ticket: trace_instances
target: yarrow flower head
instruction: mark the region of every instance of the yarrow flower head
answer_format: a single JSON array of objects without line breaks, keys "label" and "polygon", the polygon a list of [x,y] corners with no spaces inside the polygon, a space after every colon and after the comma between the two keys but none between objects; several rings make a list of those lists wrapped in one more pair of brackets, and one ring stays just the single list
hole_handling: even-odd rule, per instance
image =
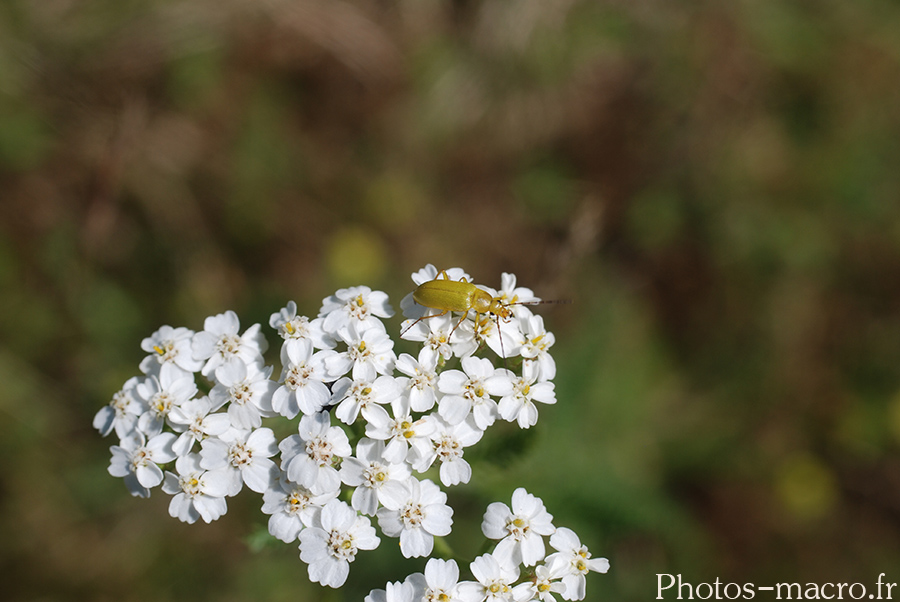
[{"label": "yarrow flower head", "polygon": [[266,491],[277,474],[275,463],[270,459],[278,450],[276,439],[271,429],[264,427],[259,429],[249,430],[231,428],[217,438],[210,438],[203,441],[201,452],[201,466],[208,470],[221,472],[228,483],[228,496],[237,495],[245,484],[252,490],[260,494]]},{"label": "yarrow flower head", "polygon": [[531,581],[522,584],[516,587],[522,588],[529,597],[525,598],[527,600],[538,600],[542,602],[556,602],[557,600],[553,594],[557,594],[564,595],[566,591],[566,585],[560,580],[565,574],[560,568],[552,567],[545,565],[537,565],[534,569],[534,575]]},{"label": "yarrow flower head", "polygon": [[583,600],[585,596],[586,582],[585,577],[589,571],[605,573],[609,570],[610,564],[606,558],[592,558],[590,553],[586,547],[582,545],[578,537],[572,530],[563,527],[556,530],[550,540],[550,544],[557,552],[547,557],[546,562],[552,571],[562,574],[562,582],[565,586],[563,597],[567,600]]},{"label": "yarrow flower head", "polygon": [[360,411],[367,421],[378,420],[383,420],[387,418],[387,411],[381,406],[399,397],[401,390],[401,385],[397,378],[389,376],[379,376],[373,380],[362,379],[358,380],[353,380],[347,377],[342,377],[332,385],[332,405],[337,405],[335,415],[344,423],[350,425],[356,421]]},{"label": "yarrow flower head", "polygon": [[281,357],[283,368],[281,380],[282,385],[274,391],[272,399],[272,410],[285,417],[291,419],[301,412],[307,416],[317,413],[328,403],[331,395],[326,383],[331,380],[326,369],[326,361],[335,352],[326,350],[313,353],[312,343],[304,339],[288,339],[281,348]]},{"label": "yarrow flower head", "polygon": [[376,549],[380,541],[368,518],[358,515],[350,506],[338,500],[331,500],[323,507],[315,524],[300,533],[300,558],[309,565],[309,576],[312,581],[335,588],[340,587],[346,580],[349,573],[349,563],[354,560],[358,551]]},{"label": "yarrow flower head", "polygon": [[385,590],[373,590],[370,594],[365,597],[364,602],[419,602],[422,598],[424,588],[422,575],[417,572],[407,577],[406,581],[400,582],[387,583]]},{"label": "yarrow flower head", "polygon": [[489,602],[512,601],[525,600],[524,594],[514,591],[514,586],[520,574],[518,567],[501,560],[490,554],[485,554],[477,558],[471,563],[470,568],[480,587],[475,590],[482,597],[478,599]]},{"label": "yarrow flower head", "polygon": [[404,392],[408,396],[411,410],[417,412],[426,412],[434,406],[437,398],[437,360],[438,356],[427,349],[423,348],[419,355],[418,360],[407,354],[400,355],[395,364],[395,369],[405,375],[406,379],[398,378],[396,382],[403,383]]},{"label": "yarrow flower head", "polygon": [[523,313],[527,316],[531,315],[526,306],[520,304],[536,303],[541,301],[536,297],[531,289],[523,287],[516,287],[517,279],[515,275],[505,272],[501,274],[501,286],[497,296],[517,315]]},{"label": "yarrow flower head", "polygon": [[[408,397],[402,396],[391,402],[393,416],[372,415],[366,427],[366,437],[387,442],[383,456],[386,461],[394,463],[407,462],[414,468],[422,465],[417,461],[433,449],[429,437],[434,432],[435,426],[429,416],[414,418],[409,407]],[[428,468],[422,467],[420,473]],[[428,466],[432,463],[429,459]]]},{"label": "yarrow flower head", "polygon": [[440,462],[439,474],[441,482],[447,487],[461,483],[468,483],[471,477],[472,471],[471,467],[463,457],[464,449],[477,443],[483,437],[483,431],[477,428],[472,418],[454,425],[449,424],[440,417],[432,415],[428,419],[426,431],[430,432],[431,446],[425,449],[419,448],[413,467],[420,472],[427,470],[436,460]]},{"label": "yarrow flower head", "polygon": [[132,495],[139,497],[149,497],[151,488],[155,487],[162,482],[164,475],[160,465],[173,461],[176,457],[172,447],[175,440],[175,435],[171,433],[159,433],[147,441],[142,433],[136,432],[120,440],[120,445],[111,447],[112,458],[108,471],[113,477],[123,477]]},{"label": "yarrow flower head", "polygon": [[428,357],[427,362],[449,361],[454,355],[454,347],[450,344],[458,321],[452,320],[452,316],[448,313],[443,315],[439,314],[430,315],[428,320],[418,320],[408,323],[404,322],[402,338],[410,341],[421,342],[423,346],[420,355],[420,362],[423,354]]},{"label": "yarrow flower head", "polygon": [[[382,537],[396,538],[400,553],[409,559],[453,552],[445,538],[455,524],[447,488],[470,482],[476,469],[463,456],[500,418],[527,430],[538,422],[537,404],[555,404],[553,336],[525,304],[539,301],[531,290],[518,285],[515,275],[503,273],[499,290],[478,284],[460,267],[439,270],[429,264],[411,275],[420,294],[409,293],[400,303],[405,320],[399,327],[400,336],[414,351],[395,350],[397,330],[383,321],[395,315],[385,293],[362,286],[343,288],[324,299],[316,317],[299,315],[297,304],[290,300],[267,321],[282,344],[267,357],[268,343],[258,323],[242,331],[237,313],[229,310],[206,318],[200,331],[164,325],[142,341],[141,375],[131,378],[93,418],[94,429],[118,439],[110,448],[109,474],[123,479],[132,496],[147,497],[156,486],[171,497],[168,514],[186,523],[215,521],[227,512],[229,496],[259,494],[269,536],[297,546],[311,581],[333,588],[343,587],[358,554],[378,548]],[[420,571],[371,591],[365,602],[516,602],[584,599],[587,572],[606,572],[607,559],[593,559],[571,530],[556,527],[540,499],[520,488],[512,494],[511,505],[494,501],[483,515],[482,531],[495,547],[467,566],[472,578],[461,580],[457,562],[430,558]],[[547,537],[554,552],[545,558]]]},{"label": "yarrow flower head", "polygon": [[256,364],[246,365],[240,361],[223,366],[217,373],[218,382],[209,393],[212,402],[218,408],[228,404],[228,416],[234,427],[246,429],[261,427],[262,417],[271,417],[277,415],[272,406],[272,397],[278,385],[270,379],[272,372],[272,366],[261,368]]},{"label": "yarrow flower head", "polygon": [[140,381],[139,377],[131,377],[120,390],[113,395],[112,400],[97,413],[93,421],[93,426],[105,437],[115,430],[117,436],[121,439],[125,438],[135,430],[138,419],[146,408],[136,393],[136,388]]},{"label": "yarrow flower head", "polygon": [[545,547],[542,537],[553,534],[556,530],[552,523],[552,517],[546,510],[541,500],[521,488],[517,488],[512,495],[512,509],[502,502],[495,502],[489,505],[482,523],[482,529],[486,537],[500,540],[494,551],[494,555],[510,564],[532,566],[544,558]]},{"label": "yarrow flower head", "polygon": [[166,472],[162,488],[164,492],[173,496],[169,506],[169,515],[186,523],[193,523],[200,519],[209,524],[226,513],[227,507],[225,497],[228,493],[228,479],[224,473],[211,473],[203,468],[199,454],[189,454],[177,458],[175,467],[178,474]]},{"label": "yarrow flower head", "polygon": [[173,445],[173,449],[179,457],[187,455],[194,447],[195,442],[203,441],[209,437],[219,437],[232,428],[232,423],[227,414],[221,413],[212,413],[213,405],[209,397],[203,397],[190,399],[179,406],[172,408],[168,415],[168,420],[174,430],[181,433]]},{"label": "yarrow flower head", "polygon": [[284,439],[279,445],[282,455],[282,469],[286,472],[288,479],[314,491],[323,493],[340,489],[341,481],[337,470],[333,464],[333,460],[349,456],[352,452],[346,433],[336,426],[331,426],[330,415],[325,411],[309,416],[303,416],[298,427],[299,433]]},{"label": "yarrow flower head", "polygon": [[536,424],[538,419],[538,409],[534,402],[540,402],[546,404],[555,404],[556,400],[553,382],[539,381],[540,367],[534,362],[523,363],[521,376],[511,378],[511,390],[500,399],[498,406],[499,413],[502,418],[511,422],[516,421],[521,428],[526,429]]},{"label": "yarrow flower head", "polygon": [[359,286],[340,290],[324,300],[319,315],[324,321],[323,328],[328,332],[340,332],[351,324],[360,330],[381,326],[380,318],[388,318],[393,316],[394,312],[389,303],[387,295],[380,291],[372,291],[368,286]]},{"label": "yarrow flower head", "polygon": [[402,486],[385,492],[383,499],[384,508],[378,510],[379,526],[386,535],[400,538],[400,550],[405,557],[429,556],[433,548],[434,536],[444,536],[450,533],[452,522],[452,509],[446,505],[447,495],[429,480],[420,481],[409,477]]},{"label": "yarrow flower head", "polygon": [[339,475],[344,483],[355,488],[351,502],[352,507],[361,513],[370,516],[374,515],[380,503],[384,504],[386,499],[402,496],[405,490],[405,483],[411,476],[409,465],[404,462],[394,463],[388,462],[384,457],[385,442],[364,438],[357,443],[356,457],[344,458]]},{"label": "yarrow flower head", "polygon": [[192,341],[195,333],[190,329],[179,327],[164,326],[142,341],[141,348],[149,354],[140,364],[141,371],[148,375],[158,375],[164,370],[174,370],[180,372],[184,375],[189,375],[201,369],[203,361],[192,357]]},{"label": "yarrow flower head", "polygon": [[315,494],[305,487],[289,482],[283,473],[275,484],[274,482],[263,495],[262,513],[269,515],[268,530],[271,535],[287,543],[295,541],[303,528],[314,525],[322,508],[331,500],[338,496],[339,490],[335,490],[321,494]]},{"label": "yarrow flower head", "polygon": [[158,377],[152,376],[139,383],[135,388],[137,394],[141,399],[146,410],[139,419],[138,426],[139,430],[149,436],[153,436],[162,432],[165,421],[172,409],[178,407],[193,397],[199,391],[192,377],[185,376],[178,372],[167,371]]},{"label": "yarrow flower head", "polygon": [[323,317],[311,320],[307,317],[298,315],[295,301],[289,301],[286,306],[278,312],[272,314],[269,321],[270,326],[278,332],[279,336],[286,340],[291,339],[308,339],[316,349],[333,349],[336,344],[333,338],[323,329],[324,321]]},{"label": "yarrow flower head", "polygon": [[536,368],[537,381],[551,381],[556,376],[556,366],[555,361],[548,351],[555,342],[554,334],[545,330],[542,317],[531,315],[522,321],[523,327],[523,342],[521,348],[521,353],[526,365],[533,364]]},{"label": "yarrow flower head", "polygon": [[488,358],[465,357],[461,361],[463,371],[447,370],[441,373],[438,382],[438,389],[444,394],[439,405],[439,414],[452,426],[463,421],[471,414],[477,427],[483,430],[491,426],[498,415],[497,403],[491,396],[502,396],[511,394],[513,390],[512,374],[507,370],[495,368]]},{"label": "yarrow flower head", "polygon": [[193,359],[206,361],[200,372],[209,378],[220,366],[241,362],[249,364],[262,360],[262,353],[267,349],[267,343],[260,330],[259,324],[255,324],[246,330],[243,335],[238,334],[240,326],[239,319],[233,311],[228,311],[222,314],[207,318],[204,323],[204,330],[195,334],[192,340]]},{"label": "yarrow flower head", "polygon": [[469,597],[464,597],[463,591],[466,587],[459,584],[459,569],[457,563],[453,560],[445,560],[433,558],[426,563],[424,574],[425,585],[423,595],[426,602],[462,602]]},{"label": "yarrow flower head", "polygon": [[377,326],[367,327],[363,324],[352,323],[337,332],[340,337],[347,346],[347,350],[330,357],[328,361],[328,369],[332,374],[339,375],[351,373],[353,379],[374,380],[380,374],[390,374],[393,370],[395,358],[392,348],[394,344],[392,340],[379,322]]}]

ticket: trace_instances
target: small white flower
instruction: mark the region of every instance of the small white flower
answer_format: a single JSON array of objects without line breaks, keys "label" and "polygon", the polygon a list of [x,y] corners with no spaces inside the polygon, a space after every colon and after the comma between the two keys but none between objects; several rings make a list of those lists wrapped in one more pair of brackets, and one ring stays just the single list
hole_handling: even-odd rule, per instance
[{"label": "small white flower", "polygon": [[517,566],[510,565],[489,554],[485,554],[475,559],[470,565],[470,570],[480,586],[480,599],[488,602],[522,600],[527,598],[514,598],[513,583],[518,579],[519,571]]},{"label": "small white flower", "polygon": [[429,468],[436,459],[441,462],[439,474],[441,482],[447,487],[462,483],[467,483],[471,477],[471,467],[463,458],[464,448],[472,446],[482,438],[483,431],[477,428],[471,418],[455,425],[450,425],[438,416],[433,414],[428,416],[426,420],[427,428],[430,432],[431,445],[427,448],[417,447],[417,453],[413,463],[413,468],[419,472],[423,472]]},{"label": "small white flower", "polygon": [[255,324],[246,330],[242,336],[238,334],[240,326],[238,317],[232,310],[205,319],[203,331],[195,333],[192,340],[192,349],[193,359],[206,361],[200,372],[209,379],[220,366],[235,362],[250,364],[260,361],[268,345],[260,330],[260,324]]},{"label": "small white flower", "polygon": [[528,600],[539,600],[542,602],[557,602],[553,594],[563,594],[566,590],[565,584],[560,581],[563,575],[562,571],[553,569],[546,565],[537,565],[534,570],[534,575],[530,581],[526,581],[516,586],[514,590],[524,589],[523,595]]},{"label": "small white flower", "polygon": [[195,441],[202,441],[208,437],[221,435],[232,427],[231,421],[226,413],[210,414],[213,405],[208,396],[187,400],[180,406],[173,407],[168,416],[168,421],[176,431],[181,432],[173,446],[173,450],[179,457],[187,455],[192,449]]},{"label": "small white flower", "polygon": [[[423,600],[424,583],[424,579],[421,573],[415,573],[408,576],[404,582],[390,582],[386,584],[386,590],[379,589],[373,590],[365,597],[364,602],[419,602]],[[425,600],[431,600],[429,597]]]},{"label": "small white flower", "polygon": [[470,598],[465,595],[465,586],[459,583],[459,569],[456,561],[431,558],[426,564],[424,573],[425,585],[423,595],[426,602],[467,602]]},{"label": "small white flower", "polygon": [[185,376],[179,371],[163,371],[159,377],[151,376],[136,386],[135,391],[147,408],[138,420],[138,429],[149,436],[159,434],[162,430],[169,412],[174,408],[183,404],[197,393],[197,388],[193,375]]},{"label": "small white flower", "polygon": [[535,382],[538,376],[539,370],[538,366],[532,362],[523,363],[522,371],[523,375],[512,379],[513,389],[511,393],[501,398],[498,405],[500,416],[507,421],[516,421],[520,428],[526,429],[536,424],[538,417],[538,410],[534,402],[536,401],[547,404],[555,404],[556,400],[553,383],[544,381],[540,382]]},{"label": "small white flower", "polygon": [[[451,343],[451,336],[458,320],[453,319],[449,312],[443,315],[433,314],[430,318],[418,321],[410,320],[404,321],[401,326],[402,339],[423,343],[423,347],[420,353],[420,361],[422,361],[422,354],[427,354],[434,357],[427,362],[437,362],[437,357],[441,356],[445,360],[449,360],[454,353]],[[472,352],[477,348],[473,346]]]},{"label": "small white flower", "polygon": [[417,360],[408,354],[401,354],[395,364],[395,369],[408,376],[405,388],[406,392],[409,397],[411,410],[417,412],[424,412],[430,410],[436,402],[436,387],[438,378],[436,373],[437,363],[437,355],[423,348]]},{"label": "small white flower", "polygon": [[347,350],[331,356],[327,362],[328,371],[333,376],[342,376],[349,372],[354,380],[374,380],[379,375],[389,375],[393,370],[395,359],[393,348],[394,342],[386,332],[380,321],[376,326],[365,327],[362,323],[351,323],[338,333],[340,337],[347,345]]},{"label": "small white flower", "polygon": [[139,367],[145,374],[159,375],[161,369],[169,369],[174,368],[186,375],[199,371],[203,365],[203,361],[194,359],[192,353],[192,339],[195,332],[185,327],[173,328],[169,326],[162,326],[149,337],[142,340],[141,347],[144,351],[150,354],[143,359]]},{"label": "small white flower", "polygon": [[583,600],[585,596],[586,574],[590,571],[605,573],[609,570],[609,561],[605,558],[591,558],[591,554],[586,547],[582,545],[577,535],[570,529],[561,526],[550,538],[550,546],[559,551],[548,556],[546,562],[552,571],[563,575],[562,580],[566,587],[562,595],[565,600]]},{"label": "small white flower", "polygon": [[367,421],[371,421],[377,413],[376,420],[384,420],[387,416],[387,411],[379,404],[387,404],[400,397],[401,391],[400,383],[393,376],[378,376],[374,381],[364,380],[354,380],[344,377],[335,382],[332,388],[331,406],[337,404],[335,415],[343,422],[349,425],[355,422],[360,412]]},{"label": "small white flower", "polygon": [[478,323],[484,323],[491,322],[491,328],[493,323],[493,317],[489,315],[479,317],[477,313],[474,320],[462,320],[458,325],[455,319],[451,326],[453,330],[450,337],[450,345],[453,356],[463,358],[471,356],[477,352],[482,343],[479,333],[481,328]]},{"label": "small white flower", "polygon": [[135,390],[140,381],[140,377],[132,377],[124,384],[122,389],[114,394],[111,401],[96,414],[93,421],[93,426],[105,437],[114,429],[120,440],[134,432],[139,417],[146,409],[137,395]]},{"label": "small white flower", "polygon": [[482,530],[486,537],[500,540],[493,552],[495,556],[509,564],[532,566],[544,558],[545,547],[542,536],[553,534],[556,530],[552,523],[552,517],[546,510],[541,500],[529,493],[523,488],[517,488],[512,495],[512,510],[503,502],[494,502],[489,505],[483,519]]},{"label": "small white flower", "polygon": [[263,493],[268,489],[277,472],[276,465],[270,458],[279,451],[273,431],[267,427],[253,430],[245,430],[232,428],[216,438],[208,438],[201,443],[201,466],[210,471],[221,471],[228,480],[228,488],[227,495],[232,496],[240,492],[243,483],[252,490],[258,493]]},{"label": "small white flower", "polygon": [[313,353],[312,343],[305,339],[289,339],[284,342],[281,351],[281,359],[283,366],[281,381],[283,384],[273,393],[272,406],[274,411],[287,418],[291,419],[301,412],[305,415],[312,415],[320,411],[329,402],[330,394],[328,387],[324,383],[331,380],[327,373],[326,360],[336,352],[328,350]]},{"label": "small white flower", "polygon": [[301,418],[298,427],[299,434],[288,437],[279,444],[282,455],[281,469],[286,472],[289,479],[317,493],[324,493],[339,489],[341,482],[339,474],[333,464],[334,459],[348,457],[352,452],[348,437],[340,427],[330,425],[330,414],[326,411]]},{"label": "small white flower", "polygon": [[282,475],[263,495],[263,501],[262,512],[269,515],[268,530],[271,535],[286,543],[296,541],[302,528],[314,525],[322,507],[338,495],[339,489],[322,494],[315,494],[303,486],[290,482]]},{"label": "small white flower", "polygon": [[161,433],[145,441],[144,435],[137,431],[120,441],[120,445],[110,447],[112,456],[108,472],[115,477],[122,477],[131,494],[137,497],[150,497],[149,489],[159,485],[165,476],[159,465],[174,461],[176,456],[172,448],[176,436],[171,433]]},{"label": "small white flower", "polygon": [[334,349],[335,343],[333,338],[322,330],[324,321],[321,317],[311,320],[305,316],[298,316],[296,303],[290,300],[285,307],[270,316],[269,324],[272,328],[277,330],[279,335],[284,339],[309,339],[316,349]]},{"label": "small white flower", "polygon": [[451,532],[453,510],[446,504],[447,496],[439,487],[429,480],[419,481],[413,477],[404,482],[403,487],[386,491],[382,497],[383,508],[379,509],[377,513],[379,525],[386,536],[399,537],[401,552],[406,558],[428,556],[432,553],[434,536],[445,536]]},{"label": "small white flower", "polygon": [[383,457],[385,446],[383,441],[362,438],[357,445],[356,456],[345,458],[341,465],[340,475],[343,482],[351,487],[355,487],[351,501],[352,508],[363,514],[371,516],[375,514],[380,500],[389,492],[401,490],[404,482],[411,477],[409,466],[405,463],[388,463]]},{"label": "small white flower", "polygon": [[[389,417],[373,416],[366,426],[366,437],[387,442],[383,455],[384,459],[390,463],[401,463],[405,461],[411,463],[416,460],[419,451],[432,449],[430,437],[435,428],[433,423],[425,418],[414,419],[411,414],[408,397],[402,396],[391,403],[393,418]],[[410,450],[411,445],[415,451],[411,455]]]},{"label": "small white flower", "polygon": [[324,319],[323,327],[326,333],[336,334],[345,329],[352,324],[362,330],[380,326],[381,322],[378,318],[388,318],[393,316],[394,312],[388,302],[388,295],[381,291],[372,291],[368,286],[358,286],[339,290],[333,295],[324,299],[318,316]]},{"label": "small white flower", "polygon": [[524,309],[529,316],[531,312],[520,304],[540,302],[540,298],[536,297],[531,289],[522,287],[516,287],[516,275],[504,272],[501,276],[501,287],[498,295],[502,300],[517,317]]},{"label": "small white flower", "polygon": [[556,368],[555,361],[548,350],[556,342],[553,334],[545,330],[542,316],[533,315],[521,321],[524,340],[521,350],[522,357],[527,359],[527,363],[534,363],[537,368],[537,379],[541,381],[552,380],[556,374]]},{"label": "small white flower", "polygon": [[483,430],[490,426],[498,415],[497,402],[492,399],[491,395],[502,396],[510,394],[512,390],[511,372],[503,369],[495,369],[491,361],[485,358],[467,357],[460,360],[464,372],[456,370],[447,370],[441,373],[438,382],[438,388],[444,395],[439,402],[439,415],[450,424],[459,424],[471,413],[478,428]]},{"label": "small white flower", "polygon": [[200,465],[200,458],[196,453],[180,457],[176,461],[176,473],[166,472],[162,488],[164,492],[174,496],[169,505],[169,515],[186,523],[195,523],[200,517],[207,524],[227,513],[227,506],[225,498],[227,486],[225,479],[205,471]]},{"label": "small white flower", "polygon": [[272,397],[278,385],[270,379],[273,367],[269,366],[261,369],[255,364],[247,365],[241,362],[234,362],[222,366],[216,373],[218,381],[208,396],[216,409],[229,404],[227,412],[232,424],[237,428],[246,429],[261,427],[263,417],[270,417],[276,415],[272,406]]},{"label": "small white flower", "polygon": [[344,584],[349,573],[349,563],[354,560],[359,550],[371,550],[377,548],[380,541],[368,518],[357,515],[356,511],[345,503],[335,499],[330,501],[323,507],[315,525],[303,529],[300,533],[300,558],[308,564],[308,572],[311,580],[333,588],[338,588]]}]

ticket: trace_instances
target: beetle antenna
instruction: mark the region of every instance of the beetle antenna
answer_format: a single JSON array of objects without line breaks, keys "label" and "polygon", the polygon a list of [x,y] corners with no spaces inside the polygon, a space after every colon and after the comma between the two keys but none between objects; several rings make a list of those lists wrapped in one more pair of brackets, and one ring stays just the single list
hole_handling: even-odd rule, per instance
[{"label": "beetle antenna", "polygon": [[508,371],[507,359],[505,355],[505,351],[503,343],[503,338],[502,333],[500,327],[500,320],[499,316],[495,314],[495,319],[497,330],[497,334],[500,341],[501,351],[501,355],[504,361],[504,368]]},{"label": "beetle antenna", "polygon": [[550,300],[528,301],[523,301],[519,302],[509,303],[506,305],[529,305],[552,304],[570,304],[574,302],[570,299],[560,299],[556,300]]}]

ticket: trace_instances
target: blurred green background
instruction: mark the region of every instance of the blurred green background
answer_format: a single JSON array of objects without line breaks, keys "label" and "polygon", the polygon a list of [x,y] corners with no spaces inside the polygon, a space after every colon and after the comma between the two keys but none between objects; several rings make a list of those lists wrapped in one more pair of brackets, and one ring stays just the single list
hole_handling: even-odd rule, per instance
[{"label": "blurred green background", "polygon": [[540,424],[526,434],[500,427],[473,450],[474,483],[451,490],[457,528],[453,543],[465,554],[488,501],[505,500],[519,484],[543,498],[555,518],[613,564],[609,574],[588,577],[588,600],[640,601],[655,598],[656,573],[680,573],[689,582],[874,582],[880,571],[900,582],[900,6],[893,0],[559,1],[115,0],[6,0],[0,7],[0,448],[0,566],[6,600],[361,600],[365,593],[424,565],[403,560],[391,544],[356,559],[347,588],[334,592],[310,585],[295,546],[259,545],[259,498],[245,491],[213,525],[184,525],[167,515],[168,495],[135,500],[106,470],[110,443],[91,428],[91,417],[138,368],[141,340],[163,324],[201,328],[204,316],[234,308],[247,327],[294,299],[307,316],[337,287],[364,284],[389,292],[395,307],[412,286],[409,274],[426,264],[463,267],[480,282],[496,287],[504,270],[545,298],[572,299],[573,304],[539,308],[556,337],[558,405],[541,409]]}]

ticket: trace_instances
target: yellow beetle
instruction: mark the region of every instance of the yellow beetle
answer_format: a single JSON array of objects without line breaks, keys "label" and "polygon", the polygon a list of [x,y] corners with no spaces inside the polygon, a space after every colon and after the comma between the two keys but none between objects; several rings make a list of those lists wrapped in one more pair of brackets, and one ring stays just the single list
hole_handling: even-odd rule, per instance
[{"label": "yellow beetle", "polygon": [[[411,328],[421,321],[433,317],[443,316],[450,312],[461,312],[462,316],[447,336],[451,336],[467,317],[470,311],[474,311],[480,318],[476,321],[476,333],[488,318],[486,316],[493,316],[500,335],[500,319],[507,320],[514,315],[510,305],[530,305],[548,303],[568,303],[568,300],[543,301],[536,299],[528,301],[507,302],[502,296],[493,296],[462,277],[457,281],[450,278],[446,270],[442,270],[435,279],[421,283],[413,292],[413,300],[419,305],[435,310],[439,310],[439,313],[425,315],[411,322],[401,333],[401,337]],[[502,336],[500,336],[500,357],[507,358]]]},{"label": "yellow beetle", "polygon": [[445,315],[449,312],[462,312],[463,315],[451,331],[450,335],[456,330],[471,310],[480,315],[491,314],[497,319],[499,327],[499,319],[508,319],[513,313],[501,297],[494,297],[463,278],[458,281],[450,279],[444,269],[435,279],[420,284],[413,293],[413,299],[418,304],[431,309],[440,310],[440,313],[425,315],[412,322],[401,334],[401,336],[421,320]]},{"label": "yellow beetle", "polygon": [[490,294],[464,279],[457,281],[450,280],[445,271],[442,271],[438,278],[423,283],[417,287],[413,294],[413,299],[419,304],[429,308],[442,310],[444,314],[449,311],[465,312],[472,310],[479,314],[489,313],[502,318],[507,318],[511,315],[511,311],[504,303],[501,297],[492,297]]}]

